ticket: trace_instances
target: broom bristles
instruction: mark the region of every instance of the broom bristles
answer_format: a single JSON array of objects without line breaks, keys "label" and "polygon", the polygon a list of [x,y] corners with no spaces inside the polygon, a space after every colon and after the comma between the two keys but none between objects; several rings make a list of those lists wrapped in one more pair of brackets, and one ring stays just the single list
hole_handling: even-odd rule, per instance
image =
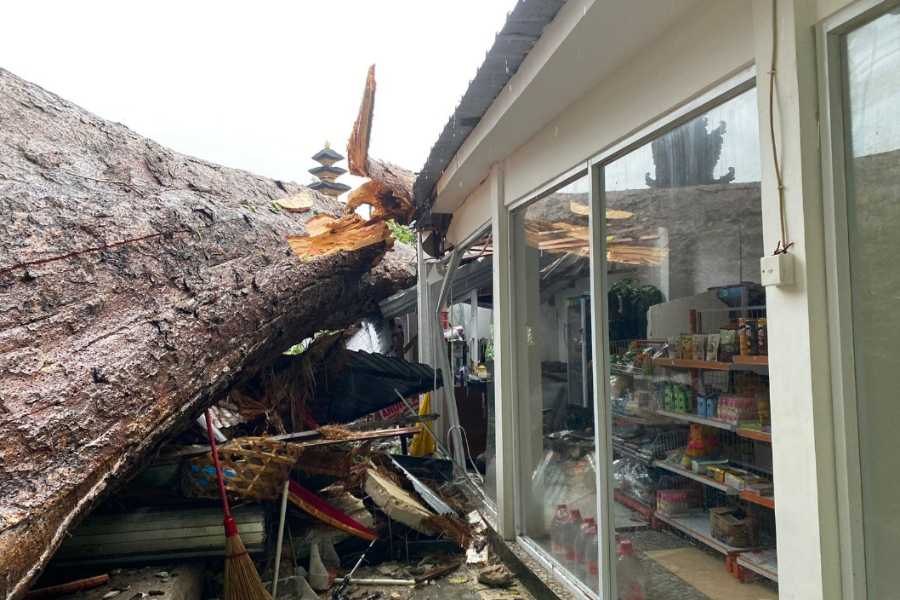
[{"label": "broom bristles", "polygon": [[226,536],[225,555],[224,584],[224,600],[271,600],[271,596],[264,586],[258,574],[254,564],[245,547],[239,535]]}]

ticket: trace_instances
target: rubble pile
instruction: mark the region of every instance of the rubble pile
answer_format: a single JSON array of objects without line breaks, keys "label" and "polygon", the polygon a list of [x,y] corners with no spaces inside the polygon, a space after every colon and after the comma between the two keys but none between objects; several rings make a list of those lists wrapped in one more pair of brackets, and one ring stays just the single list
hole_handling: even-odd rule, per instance
[{"label": "rubble pile", "polygon": [[[328,332],[296,349],[255,381],[230,391],[210,412],[224,483],[242,539],[268,591],[275,596],[305,599],[328,597],[338,599],[415,598],[417,591],[433,591],[434,585],[486,588],[498,580],[488,555],[483,521],[450,460],[438,456],[407,455],[410,437],[432,437],[427,401],[418,409],[420,395],[441,379],[423,365],[387,366],[381,375],[390,379],[392,395],[365,380],[378,375],[353,365],[389,364],[389,357],[359,362],[343,347],[347,332]],[[154,460],[71,533],[32,592],[36,598],[59,597],[74,591],[89,599],[221,598],[224,536],[212,448],[206,442],[203,428],[198,426],[183,432],[161,448]],[[335,377],[354,379],[372,392],[358,405],[345,405],[335,412],[322,405],[335,402]],[[317,416],[337,413],[357,418],[309,428]],[[523,597],[511,576],[501,584],[505,598]],[[91,577],[91,590],[72,585]],[[417,443],[412,448],[434,448],[440,444]],[[481,568],[493,569],[479,576]]]}]

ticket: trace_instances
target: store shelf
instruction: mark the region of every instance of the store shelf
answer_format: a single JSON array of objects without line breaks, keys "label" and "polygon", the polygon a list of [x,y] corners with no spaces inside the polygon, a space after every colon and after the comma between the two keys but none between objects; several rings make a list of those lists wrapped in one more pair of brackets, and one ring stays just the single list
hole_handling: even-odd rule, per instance
[{"label": "store shelf", "polygon": [[742,567],[754,572],[775,582],[778,582],[777,563],[777,553],[775,549],[753,551],[745,552],[738,555],[737,564]]},{"label": "store shelf", "polygon": [[616,502],[640,514],[651,522],[655,511],[652,507],[638,500],[632,496],[617,489],[614,492],[614,498]]},{"label": "store shelf", "polygon": [[672,516],[656,511],[655,518],[699,541],[723,554],[728,555],[756,550],[756,547],[737,547],[729,545],[712,537],[708,512],[693,513],[679,516]]},{"label": "store shelf", "polygon": [[734,363],[715,361],[708,361],[685,359],[661,358],[653,359],[653,365],[664,367],[673,368],[695,369],[729,371],[732,367]]},{"label": "store shelf", "polygon": [[746,427],[740,427],[735,430],[738,436],[766,443],[771,443],[772,439],[772,434],[770,432],[763,431],[759,429]]},{"label": "store shelf", "polygon": [[657,460],[652,464],[657,467],[682,476],[699,482],[705,485],[721,491],[729,495],[738,495],[738,490],[730,486],[726,485],[706,476],[697,474],[692,471],[670,463],[661,460]]},{"label": "store shelf", "polygon": [[768,366],[768,356],[766,355],[749,356],[741,355],[737,355],[733,357],[734,364]]},{"label": "store shelf", "polygon": [[657,410],[656,414],[670,418],[688,422],[701,424],[729,431],[734,431],[738,428],[730,423],[718,419],[714,419],[703,417],[690,413],[685,413],[661,410]]},{"label": "store shelf", "polygon": [[750,490],[741,490],[739,494],[740,498],[744,500],[773,510],[775,506],[773,497],[769,496],[762,496]]}]

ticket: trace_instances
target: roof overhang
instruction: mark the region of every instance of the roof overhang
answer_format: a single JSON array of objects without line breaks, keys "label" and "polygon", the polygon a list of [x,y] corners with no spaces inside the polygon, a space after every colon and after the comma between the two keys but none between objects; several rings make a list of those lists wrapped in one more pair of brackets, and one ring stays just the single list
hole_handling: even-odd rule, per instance
[{"label": "roof overhang", "polygon": [[[431,212],[451,214],[488,175],[491,165],[506,158],[547,125],[566,108],[614,72],[692,9],[700,0],[586,0],[577,2],[567,2],[547,26],[518,69],[471,129],[452,158],[446,161],[427,201],[432,203]],[[417,192],[417,203],[425,201]]]}]

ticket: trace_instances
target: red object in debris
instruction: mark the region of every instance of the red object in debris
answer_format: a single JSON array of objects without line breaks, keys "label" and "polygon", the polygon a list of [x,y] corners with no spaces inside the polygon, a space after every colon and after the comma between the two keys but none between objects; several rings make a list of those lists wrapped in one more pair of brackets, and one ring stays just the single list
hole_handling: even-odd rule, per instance
[{"label": "red object in debris", "polygon": [[24,598],[27,600],[44,600],[70,594],[81,591],[89,590],[107,584],[110,579],[108,574],[104,574],[93,577],[73,581],[62,584],[29,591]]},{"label": "red object in debris", "polygon": [[294,504],[312,516],[329,525],[359,538],[370,541],[377,538],[377,534],[343,512],[333,506],[320,497],[293,481],[289,481],[289,500]]}]

